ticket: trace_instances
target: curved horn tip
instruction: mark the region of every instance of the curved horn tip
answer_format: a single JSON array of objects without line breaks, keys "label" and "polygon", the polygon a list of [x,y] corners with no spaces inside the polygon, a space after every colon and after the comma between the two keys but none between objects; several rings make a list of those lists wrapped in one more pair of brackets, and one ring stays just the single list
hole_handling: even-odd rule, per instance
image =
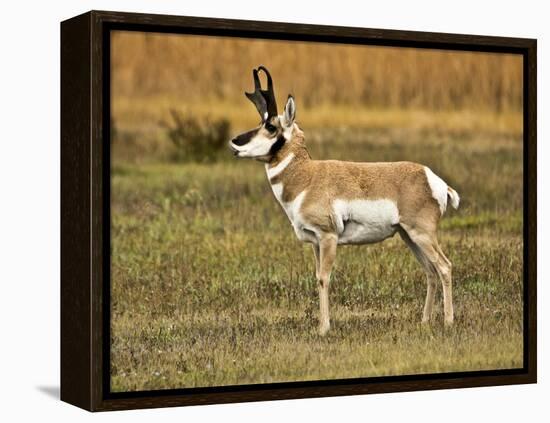
[{"label": "curved horn tip", "polygon": [[261,87],[261,85],[259,77],[258,70],[254,69],[253,70],[253,78],[255,90],[259,90]]},{"label": "curved horn tip", "polygon": [[270,74],[268,70],[265,66],[261,65],[257,68],[258,73],[259,71],[263,71],[269,78],[270,76]]}]

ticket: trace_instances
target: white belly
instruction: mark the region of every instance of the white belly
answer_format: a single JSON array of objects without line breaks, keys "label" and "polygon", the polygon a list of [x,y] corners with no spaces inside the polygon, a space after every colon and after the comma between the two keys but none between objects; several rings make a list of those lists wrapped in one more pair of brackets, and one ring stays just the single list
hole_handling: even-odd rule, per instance
[{"label": "white belly", "polygon": [[397,207],[393,201],[385,199],[378,200],[335,200],[333,203],[333,209],[337,230],[339,244],[362,244],[379,242],[395,234],[399,220],[399,215]]},{"label": "white belly", "polygon": [[[385,199],[378,200],[334,200],[333,205],[333,214],[336,225],[339,244],[363,244],[379,242],[395,234],[399,220],[399,215],[397,207],[393,201]],[[282,201],[283,183],[272,184],[273,193],[285,211],[292,225],[296,235],[300,241],[318,243],[318,234],[315,228],[308,224],[303,218],[300,211],[306,192],[301,192],[296,198],[289,202]]]}]

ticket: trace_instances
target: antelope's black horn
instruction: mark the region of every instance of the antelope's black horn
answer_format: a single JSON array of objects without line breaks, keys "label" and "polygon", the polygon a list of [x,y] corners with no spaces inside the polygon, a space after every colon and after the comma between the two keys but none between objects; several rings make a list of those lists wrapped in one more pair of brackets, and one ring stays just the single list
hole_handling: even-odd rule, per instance
[{"label": "antelope's black horn", "polygon": [[258,67],[258,71],[262,71],[266,74],[267,80],[267,90],[262,90],[262,94],[266,100],[268,112],[269,116],[277,116],[278,112],[277,111],[277,106],[274,91],[273,85],[272,78],[268,70],[262,65]]},{"label": "antelope's black horn", "polygon": [[266,120],[268,116],[268,111],[267,104],[266,100],[262,94],[261,90],[261,86],[258,74],[258,72],[255,68],[253,71],[254,89],[252,93],[245,92],[246,97],[254,104],[258,111],[261,117],[262,121]]},{"label": "antelope's black horn", "polygon": [[253,68],[253,73],[254,85],[255,91],[260,91],[261,89],[261,84],[259,79],[258,70],[254,69]]},{"label": "antelope's black horn", "polygon": [[[253,70],[254,92],[251,93],[245,92],[245,94],[250,101],[255,105],[263,121],[265,121],[270,117],[277,115],[277,108],[273,88],[273,84],[271,76],[268,71],[264,66],[259,66],[259,68]],[[267,90],[261,90],[261,83],[259,79],[259,71],[261,70],[266,74],[267,80]]]},{"label": "antelope's black horn", "polygon": [[269,91],[273,92],[273,89],[272,78],[268,70],[262,65],[261,64],[258,68],[258,73],[260,70],[262,71],[266,74],[267,80],[267,87]]}]

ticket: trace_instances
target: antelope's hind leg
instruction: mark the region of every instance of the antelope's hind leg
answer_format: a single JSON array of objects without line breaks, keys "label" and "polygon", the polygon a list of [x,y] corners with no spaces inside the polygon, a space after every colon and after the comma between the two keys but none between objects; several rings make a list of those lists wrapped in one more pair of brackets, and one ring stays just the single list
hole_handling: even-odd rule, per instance
[{"label": "antelope's hind leg", "polygon": [[318,283],[320,311],[319,320],[319,332],[321,336],[327,333],[330,327],[329,306],[329,285],[332,268],[336,257],[337,239],[336,235],[330,234],[323,234],[320,238],[318,247],[319,255],[319,266],[317,278]]},{"label": "antelope's hind leg", "polygon": [[436,249],[438,252],[441,259],[443,260],[444,264],[441,268],[440,275],[441,280],[443,288],[444,305],[445,319],[445,323],[450,326],[454,320],[454,315],[452,295],[452,265],[449,259],[445,256],[436,240]]},{"label": "antelope's hind leg", "polygon": [[427,324],[431,319],[433,311],[437,278],[437,273],[435,269],[424,254],[419,246],[415,243],[414,243],[405,230],[402,229],[398,232],[403,240],[411,250],[418,261],[424,270],[426,275],[427,286],[427,290],[424,308],[422,318],[422,323]]},{"label": "antelope's hind leg", "polygon": [[312,244],[313,249],[315,258],[315,275],[317,280],[319,280],[320,274],[320,246],[317,244]]},{"label": "antelope's hind leg", "polygon": [[443,253],[438,244],[435,234],[430,231],[424,231],[417,228],[408,227],[407,225],[401,224],[402,229],[400,233],[402,237],[409,246],[422,265],[426,272],[428,283],[427,293],[422,322],[427,323],[430,319],[433,307],[435,291],[435,283],[436,279],[440,280],[443,288],[444,310],[444,316],[445,324],[449,325],[453,323],[454,315],[452,297],[452,267],[451,263]]}]

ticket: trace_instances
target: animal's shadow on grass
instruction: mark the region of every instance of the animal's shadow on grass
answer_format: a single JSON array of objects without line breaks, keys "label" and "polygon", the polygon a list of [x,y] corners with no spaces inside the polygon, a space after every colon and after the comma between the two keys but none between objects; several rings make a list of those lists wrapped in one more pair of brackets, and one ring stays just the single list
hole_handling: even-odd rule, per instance
[{"label": "animal's shadow on grass", "polygon": [[57,400],[60,399],[60,390],[59,386],[37,386],[36,389],[45,395]]}]

